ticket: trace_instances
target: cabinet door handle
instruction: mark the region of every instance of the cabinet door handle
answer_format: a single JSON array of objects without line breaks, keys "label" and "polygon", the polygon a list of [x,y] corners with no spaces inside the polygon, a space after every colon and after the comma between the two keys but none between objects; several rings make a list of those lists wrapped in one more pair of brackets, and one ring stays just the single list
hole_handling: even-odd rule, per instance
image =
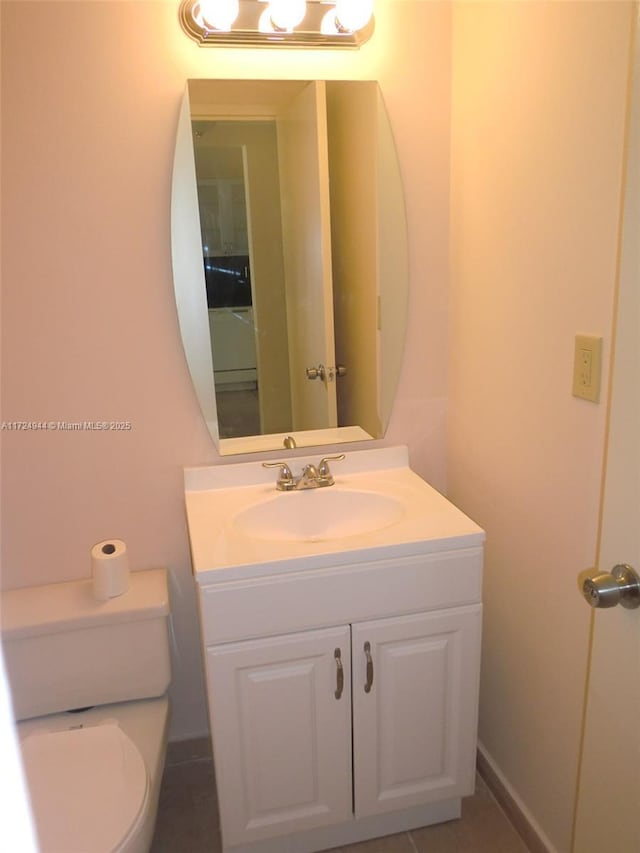
[{"label": "cabinet door handle", "polygon": [[344,674],[343,665],[341,659],[341,651],[339,647],[334,650],[334,656],[336,663],[337,671],[336,675],[337,679],[336,684],[336,689],[334,694],[336,699],[339,700],[342,695],[344,687]]},{"label": "cabinet door handle", "polygon": [[364,651],[366,658],[366,682],[364,688],[365,693],[369,693],[372,687],[374,678],[373,662],[371,654],[371,647],[368,641],[364,643]]}]

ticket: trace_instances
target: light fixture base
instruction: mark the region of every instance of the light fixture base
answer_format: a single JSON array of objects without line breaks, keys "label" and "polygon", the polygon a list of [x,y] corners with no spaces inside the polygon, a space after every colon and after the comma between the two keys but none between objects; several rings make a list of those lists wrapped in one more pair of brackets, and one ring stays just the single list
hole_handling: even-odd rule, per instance
[{"label": "light fixture base", "polygon": [[322,0],[307,0],[307,11],[304,19],[298,27],[290,32],[261,32],[258,27],[259,18],[265,7],[263,0],[239,0],[239,15],[229,31],[221,31],[207,28],[199,19],[199,0],[181,0],[178,12],[180,25],[184,32],[201,47],[218,47],[255,48],[259,47],[318,48],[345,48],[356,49],[370,39],[374,30],[374,20],[373,15],[362,29],[355,31],[337,31],[333,33],[324,33],[319,29],[330,5]]}]

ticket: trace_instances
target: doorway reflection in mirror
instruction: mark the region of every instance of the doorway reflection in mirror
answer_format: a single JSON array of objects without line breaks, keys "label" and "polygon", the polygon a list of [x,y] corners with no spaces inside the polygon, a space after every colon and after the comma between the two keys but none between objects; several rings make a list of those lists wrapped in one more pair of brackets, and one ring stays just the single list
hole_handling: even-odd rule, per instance
[{"label": "doorway reflection in mirror", "polygon": [[[289,401],[286,317],[282,239],[281,235],[277,143],[275,121],[195,119],[192,123],[200,221],[219,431],[220,439],[291,430],[291,417]],[[260,369],[259,360],[269,359],[270,371]],[[276,390],[268,375],[279,376]],[[280,343],[273,335],[274,323],[277,335],[279,325]],[[251,210],[258,210],[260,215],[252,218]],[[270,332],[260,336],[259,328]]]}]

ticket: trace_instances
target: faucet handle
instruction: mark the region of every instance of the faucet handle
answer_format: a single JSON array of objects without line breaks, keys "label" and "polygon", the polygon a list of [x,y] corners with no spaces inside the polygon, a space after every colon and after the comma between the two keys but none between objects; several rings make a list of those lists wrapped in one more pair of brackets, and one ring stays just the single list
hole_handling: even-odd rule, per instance
[{"label": "faucet handle", "polygon": [[295,483],[292,472],[289,466],[286,462],[263,462],[262,466],[266,468],[280,468],[276,483],[276,487],[278,490],[287,491],[295,488]]},{"label": "faucet handle", "polygon": [[330,461],[340,461],[345,459],[345,453],[324,457],[321,460],[318,467],[318,475],[325,485],[332,485],[334,481],[333,475],[331,473],[328,463]]}]

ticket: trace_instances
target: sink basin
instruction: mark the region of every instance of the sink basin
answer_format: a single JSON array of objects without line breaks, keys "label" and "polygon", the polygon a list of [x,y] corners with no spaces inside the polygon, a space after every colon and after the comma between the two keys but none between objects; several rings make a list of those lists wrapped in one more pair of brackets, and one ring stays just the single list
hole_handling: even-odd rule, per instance
[{"label": "sink basin", "polygon": [[319,541],[346,538],[382,529],[397,523],[404,515],[403,505],[393,497],[373,492],[343,489],[329,487],[296,492],[280,493],[264,501],[254,504],[238,513],[232,522],[236,530],[249,537],[265,540],[296,541]]},{"label": "sink basin", "polygon": [[[481,546],[484,532],[409,468],[406,447],[382,447],[350,452],[334,471],[334,486],[290,492],[276,491],[274,471],[266,471],[260,460],[186,469],[185,474],[185,494],[193,568],[198,584],[209,584],[313,571],[348,562],[354,554],[359,559],[380,563],[411,554],[470,547],[468,542]],[[308,464],[318,465],[318,457],[298,456],[291,460],[297,474]]]}]

